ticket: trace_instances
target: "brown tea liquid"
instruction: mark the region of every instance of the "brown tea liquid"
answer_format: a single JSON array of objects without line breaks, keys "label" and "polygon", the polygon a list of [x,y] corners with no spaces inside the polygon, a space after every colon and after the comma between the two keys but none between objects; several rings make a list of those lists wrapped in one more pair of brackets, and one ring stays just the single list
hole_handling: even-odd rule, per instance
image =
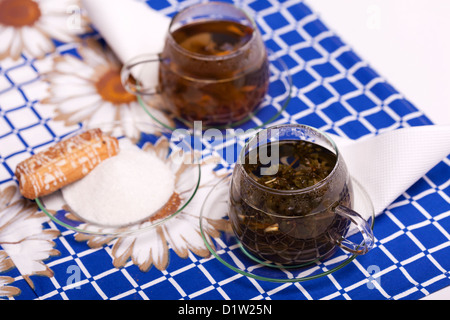
[{"label": "brown tea liquid", "polygon": [[[237,237],[247,251],[262,259],[285,265],[300,265],[330,256],[337,248],[334,240],[337,235],[345,234],[350,222],[346,219],[334,213],[333,208],[340,204],[346,206],[351,206],[349,187],[345,182],[343,190],[336,193],[330,192],[329,188],[335,188],[334,181],[327,182],[322,187],[299,194],[292,193],[280,194],[279,190],[294,191],[312,187],[325,178],[331,173],[336,164],[337,158],[334,153],[323,147],[307,141],[278,141],[280,160],[278,171],[272,175],[261,175],[261,168],[266,167],[259,162],[250,165],[248,155],[243,166],[250,179],[262,186],[273,189],[274,192],[262,192],[250,181],[242,179],[239,193],[232,190],[230,210],[230,221]],[[270,144],[262,147],[270,150]]]},{"label": "brown tea liquid", "polygon": [[164,55],[169,58],[162,64],[160,70],[160,83],[163,88],[163,95],[169,97],[166,101],[173,112],[188,121],[202,120],[206,124],[228,124],[243,119],[258,106],[267,91],[269,75],[267,57],[264,48],[253,39],[254,31],[251,27],[232,21],[201,21],[186,25],[172,32],[172,37],[176,43],[188,52],[185,57],[181,57],[174,47],[166,43]]},{"label": "brown tea liquid", "polygon": [[190,24],[180,28],[173,32],[172,35],[176,42],[185,49],[191,52],[204,55],[224,55],[229,54],[243,46],[251,39],[253,32],[253,28],[231,21],[210,21],[198,23]]},{"label": "brown tea liquid", "polygon": [[[263,186],[279,190],[297,190],[306,188],[314,185],[328,176],[331,172],[336,164],[337,158],[335,154],[329,150],[321,146],[307,141],[288,140],[278,142],[279,158],[279,163],[274,164],[270,163],[266,164],[262,164],[259,160],[259,155],[264,155],[271,150],[270,144],[262,146],[257,153],[256,163],[251,164],[248,154],[243,165],[246,172],[257,182]],[[275,173],[263,175],[261,169],[265,168],[267,173],[270,169]]]}]

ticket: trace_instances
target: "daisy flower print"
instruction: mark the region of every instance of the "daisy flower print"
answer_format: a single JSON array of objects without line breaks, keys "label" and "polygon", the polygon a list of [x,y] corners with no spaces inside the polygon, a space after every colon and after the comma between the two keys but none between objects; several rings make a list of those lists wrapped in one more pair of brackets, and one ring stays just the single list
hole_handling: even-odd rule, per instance
[{"label": "daisy flower print", "polygon": [[[54,40],[62,42],[72,42],[78,40],[78,35],[86,32],[90,29],[85,19],[81,15],[81,10],[74,10],[80,7],[78,0],[0,0],[0,60],[9,57],[16,61],[23,53],[35,58],[42,58],[47,53],[53,52],[55,48]],[[72,16],[75,13],[76,17]]]},{"label": "daisy flower print", "polygon": [[[122,65],[109,47],[103,46],[97,41],[93,39],[87,39],[83,45],[79,45],[77,49],[79,57],[71,54],[58,55],[54,59],[53,69],[43,76],[49,85],[49,96],[40,102],[44,105],[51,105],[55,113],[54,121],[64,121],[66,126],[82,123],[89,127],[94,127],[98,124],[114,123],[112,130],[120,129],[127,138],[137,138],[139,134],[139,122],[150,118],[140,104],[135,95],[126,91],[121,82],[120,73]],[[165,123],[173,123],[162,111],[155,110],[155,116]]]}]

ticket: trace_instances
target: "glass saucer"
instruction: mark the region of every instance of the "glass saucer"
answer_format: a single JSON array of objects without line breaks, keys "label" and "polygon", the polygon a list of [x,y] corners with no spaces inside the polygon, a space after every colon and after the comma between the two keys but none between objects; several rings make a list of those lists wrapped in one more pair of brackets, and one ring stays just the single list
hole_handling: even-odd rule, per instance
[{"label": "glass saucer", "polygon": [[[95,125],[95,128],[100,128],[105,133],[117,138],[120,150],[134,144],[146,152],[152,152],[166,164],[175,175],[175,185],[174,194],[179,195],[175,201],[169,200],[163,207],[156,211],[148,213],[148,217],[135,222],[124,225],[104,225],[84,219],[69,207],[63,196],[63,193],[59,190],[47,196],[35,199],[38,206],[51,220],[63,227],[81,234],[113,237],[130,235],[145,231],[160,225],[179,214],[191,201],[196,194],[200,183],[201,168],[200,163],[196,159],[197,154],[192,149],[186,137],[174,133],[164,128],[154,124],[144,122],[132,123],[134,130],[132,137],[126,135],[130,132],[130,125],[122,127],[123,123],[112,123]],[[84,128],[72,134],[75,135],[91,128]],[[181,179],[184,183],[178,183]]]},{"label": "glass saucer", "polygon": [[[269,70],[270,74],[268,91],[263,101],[255,110],[242,120],[224,125],[203,126],[203,131],[209,128],[220,129],[239,128],[244,130],[253,129],[258,129],[263,127],[277,119],[286,108],[291,98],[292,82],[291,76],[288,68],[282,59],[268,49]],[[146,103],[142,97],[138,95],[137,97],[140,104],[144,111],[157,123],[170,130],[174,130],[181,127],[189,129],[194,129],[194,124],[191,122],[167,111],[167,117],[161,117],[157,115],[161,110],[157,111]],[[168,119],[173,120],[173,123],[169,123]]]},{"label": "glass saucer", "polygon": [[[228,220],[228,216],[227,212],[218,213],[216,209],[215,204],[222,199],[228,199],[231,177],[231,175],[219,181],[209,193],[206,198],[201,209],[200,218],[200,228],[203,239],[210,252],[224,265],[237,273],[260,280],[285,283],[288,282],[300,282],[319,278],[330,274],[342,268],[354,260],[357,256],[339,248],[333,256],[319,261],[315,261],[304,265],[290,266],[284,266],[261,260],[253,256],[243,248],[239,241],[235,237],[230,225],[221,233],[219,237],[213,238],[208,235],[207,228],[213,216],[217,218],[220,214],[224,220]],[[355,200],[354,209],[362,215],[373,229],[375,216],[373,205],[369,196],[360,183],[352,179]],[[359,244],[359,234],[350,228],[349,234],[354,234],[348,238]]]}]

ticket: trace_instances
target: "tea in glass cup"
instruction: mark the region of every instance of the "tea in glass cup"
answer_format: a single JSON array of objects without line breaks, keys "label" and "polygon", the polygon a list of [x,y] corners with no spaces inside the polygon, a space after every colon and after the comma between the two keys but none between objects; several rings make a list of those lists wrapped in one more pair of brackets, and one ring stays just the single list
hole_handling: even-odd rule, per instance
[{"label": "tea in glass cup", "polygon": [[[266,49],[255,23],[245,12],[230,4],[218,2],[209,2],[188,7],[176,15],[171,21],[163,50],[160,54],[138,57],[127,63],[122,70],[122,79],[126,88],[130,91],[142,95],[159,93],[162,97],[166,108],[172,113],[189,122],[200,120],[206,125],[220,125],[229,124],[244,119],[261,103],[268,89],[269,79],[269,66]],[[149,63],[159,61],[159,83],[157,88],[143,88],[128,81],[133,68],[143,63]]]},{"label": "tea in glass cup", "polygon": [[[340,247],[354,254],[364,254],[370,250],[373,244],[373,234],[370,226],[359,214],[352,210],[353,200],[352,183],[343,159],[333,141],[316,129],[302,125],[284,125],[269,128],[260,132],[248,142],[241,152],[240,158],[233,172],[230,190],[229,217],[234,233],[245,250],[259,259],[282,265],[302,265],[329,257]],[[346,235],[352,223],[356,226],[363,236],[363,242],[359,244],[347,240]]]}]

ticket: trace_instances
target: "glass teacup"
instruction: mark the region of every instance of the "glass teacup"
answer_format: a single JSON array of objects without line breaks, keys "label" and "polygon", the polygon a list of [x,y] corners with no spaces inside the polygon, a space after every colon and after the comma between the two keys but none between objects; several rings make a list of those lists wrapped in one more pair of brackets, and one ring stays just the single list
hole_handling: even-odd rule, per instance
[{"label": "glass teacup", "polygon": [[[175,115],[188,122],[201,121],[206,125],[224,125],[239,121],[246,117],[261,103],[268,89],[269,75],[267,52],[257,27],[252,19],[242,10],[230,4],[219,2],[209,2],[188,7],[174,16],[169,26],[163,51],[158,54],[150,54],[137,57],[126,63],[122,70],[122,83],[128,91],[140,95],[149,95],[160,94],[165,108]],[[155,63],[159,63],[159,80],[157,85],[145,85],[145,79],[151,68],[155,68]]]},{"label": "glass teacup", "polygon": [[[242,150],[233,172],[230,190],[229,216],[234,233],[244,249],[257,258],[277,264],[286,265],[301,265],[330,257],[339,247],[353,254],[359,255],[367,253],[373,247],[373,233],[370,225],[360,214],[352,210],[354,197],[351,178],[347,170],[345,163],[334,142],[325,134],[309,126],[289,124],[271,127],[261,131],[249,140]],[[352,224],[362,235],[361,243],[352,242],[346,237]]]}]

